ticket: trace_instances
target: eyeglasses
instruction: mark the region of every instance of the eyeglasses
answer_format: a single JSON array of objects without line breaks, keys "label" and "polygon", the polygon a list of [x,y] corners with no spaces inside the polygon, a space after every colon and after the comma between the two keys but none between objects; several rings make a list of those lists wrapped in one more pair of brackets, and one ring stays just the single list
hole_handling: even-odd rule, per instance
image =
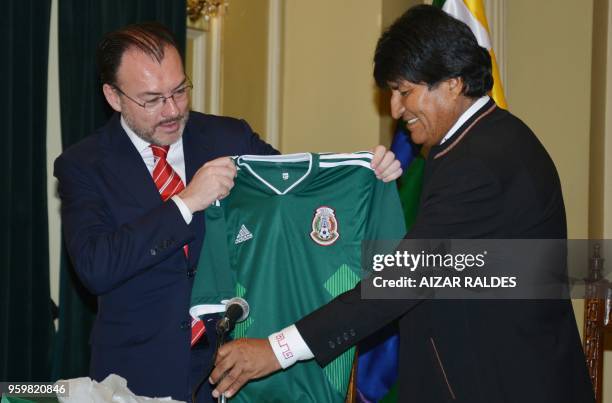
[{"label": "eyeglasses", "polygon": [[193,86],[189,78],[186,78],[185,83],[180,87],[174,91],[167,97],[162,95],[156,96],[143,102],[141,102],[129,96],[117,86],[112,86],[116,91],[130,100],[144,109],[148,112],[157,112],[164,106],[169,99],[172,99],[175,104],[181,103],[187,100],[189,93]]}]

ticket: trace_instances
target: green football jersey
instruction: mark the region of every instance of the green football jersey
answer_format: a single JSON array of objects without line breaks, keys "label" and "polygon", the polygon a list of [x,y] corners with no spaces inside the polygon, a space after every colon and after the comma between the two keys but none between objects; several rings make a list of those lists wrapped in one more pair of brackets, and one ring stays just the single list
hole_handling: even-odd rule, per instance
[{"label": "green football jersey", "polygon": [[[356,285],[361,275],[361,240],[398,239],[405,235],[404,221],[395,183],[384,183],[376,178],[370,166],[372,154],[364,152],[349,154],[298,154],[274,156],[242,156],[235,159],[238,172],[231,194],[216,205],[206,209],[206,234],[191,297],[191,315],[198,316],[219,311],[221,301],[237,296],[244,298],[250,304],[250,315],[245,321],[236,325],[233,338],[249,337],[264,338],[287,326]],[[298,364],[266,378],[249,382],[231,402],[344,402],[355,350],[351,349],[322,369],[314,360]]]}]

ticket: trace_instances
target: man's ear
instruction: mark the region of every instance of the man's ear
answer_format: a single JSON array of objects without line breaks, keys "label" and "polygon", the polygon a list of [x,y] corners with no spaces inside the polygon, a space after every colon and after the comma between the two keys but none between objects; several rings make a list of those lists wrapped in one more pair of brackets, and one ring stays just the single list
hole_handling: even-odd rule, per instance
[{"label": "man's ear", "polygon": [[106,99],[108,103],[112,108],[113,109],[118,112],[121,112],[121,105],[119,97],[119,95],[110,84],[105,83],[104,85],[103,83],[103,92]]},{"label": "man's ear", "polygon": [[460,77],[455,77],[448,79],[448,86],[449,90],[455,97],[460,95],[463,93],[464,83],[462,78]]}]

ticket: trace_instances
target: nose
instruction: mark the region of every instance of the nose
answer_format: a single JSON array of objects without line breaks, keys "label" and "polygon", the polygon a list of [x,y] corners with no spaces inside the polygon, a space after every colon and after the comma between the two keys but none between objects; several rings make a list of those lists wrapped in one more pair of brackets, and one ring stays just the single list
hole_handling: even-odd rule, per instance
[{"label": "nose", "polygon": [[402,98],[398,91],[396,90],[392,90],[391,95],[390,104],[390,108],[391,114],[394,119],[398,119],[402,117],[402,116],[405,111],[405,109],[401,102]]},{"label": "nose", "polygon": [[166,98],[164,103],[162,106],[162,116],[165,117],[173,117],[178,116],[180,112],[175,100],[172,96],[167,98]]}]

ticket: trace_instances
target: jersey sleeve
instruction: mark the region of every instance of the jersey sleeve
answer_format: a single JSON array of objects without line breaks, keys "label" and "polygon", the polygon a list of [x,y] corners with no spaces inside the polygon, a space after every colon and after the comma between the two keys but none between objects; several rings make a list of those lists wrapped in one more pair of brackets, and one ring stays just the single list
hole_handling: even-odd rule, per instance
[{"label": "jersey sleeve", "polygon": [[203,315],[225,311],[225,305],[221,302],[234,297],[236,280],[235,273],[231,268],[229,261],[229,254],[227,246],[227,230],[224,212],[222,206],[211,206],[205,210],[205,224],[206,232],[192,289],[190,313],[192,317],[199,317]]},{"label": "jersey sleeve", "polygon": [[401,239],[405,236],[406,230],[404,216],[397,189],[396,181],[385,183],[377,179],[373,189],[366,231],[365,240],[396,240]]}]

